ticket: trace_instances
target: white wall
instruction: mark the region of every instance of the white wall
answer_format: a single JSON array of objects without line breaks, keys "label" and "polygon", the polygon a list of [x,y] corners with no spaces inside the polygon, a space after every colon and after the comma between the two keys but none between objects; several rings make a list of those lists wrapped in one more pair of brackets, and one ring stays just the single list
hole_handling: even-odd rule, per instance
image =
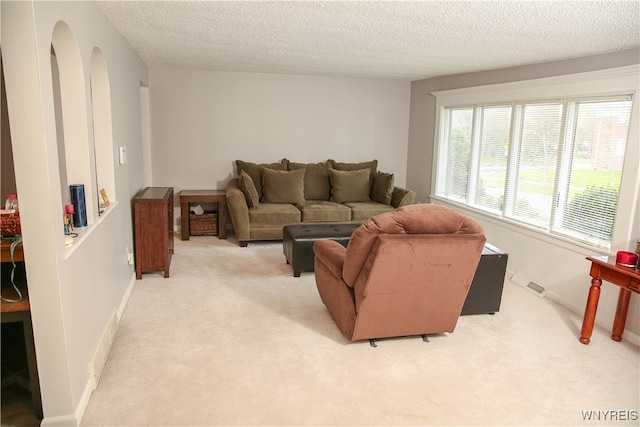
[{"label": "white wall", "polygon": [[[428,203],[432,185],[432,169],[434,150],[434,131],[436,115],[435,97],[430,93],[436,91],[526,80],[579,73],[626,66],[640,63],[640,50],[635,49],[616,53],[499,70],[440,77],[413,82],[411,92],[411,112],[407,168],[407,186],[416,191],[418,200]],[[584,257],[602,254],[573,245],[545,239],[534,233],[528,233],[472,211],[464,212],[476,219],[484,226],[489,242],[509,252],[508,269],[549,289],[549,296],[579,314],[583,314],[590,283],[589,270],[590,264]],[[611,330],[616,308],[618,288],[604,283],[596,320],[597,324]],[[627,338],[639,345],[640,325],[640,298],[632,297],[626,324]],[[635,250],[635,237],[640,240],[640,207],[636,206],[631,216],[637,220],[630,231],[631,239],[613,250]],[[577,339],[581,325],[572,325]],[[639,135],[636,128],[631,135]],[[635,180],[640,183],[640,175]],[[630,140],[631,145],[638,141]]]},{"label": "white wall", "polygon": [[234,173],[236,159],[254,162],[275,162],[285,157],[294,162],[319,162],[331,158],[344,162],[357,162],[378,159],[380,170],[394,173],[397,186],[405,186],[410,92],[410,82],[267,74],[150,69],[151,146],[154,186],[174,186],[176,193],[182,189],[224,189]]},{"label": "white wall", "polygon": [[[144,184],[141,137],[139,84],[147,80],[146,66],[105,17],[89,2],[1,2],[2,48],[17,189],[19,196],[26,266],[44,414],[43,425],[77,425],[91,393],[88,365],[110,313],[115,309],[121,313],[135,278],[133,267],[126,263],[125,248],[133,249],[130,199]],[[62,222],[62,194],[69,190],[60,186],[51,67],[51,43],[54,26],[62,19],[72,31],[81,60],[87,117],[86,129],[92,129],[89,77],[91,54],[94,47],[100,47],[106,61],[110,82],[114,146],[128,146],[128,164],[115,166],[115,194],[110,198],[120,201],[81,233],[72,250],[65,249]],[[86,141],[91,150],[87,160],[92,165],[93,133],[78,136]]]}]

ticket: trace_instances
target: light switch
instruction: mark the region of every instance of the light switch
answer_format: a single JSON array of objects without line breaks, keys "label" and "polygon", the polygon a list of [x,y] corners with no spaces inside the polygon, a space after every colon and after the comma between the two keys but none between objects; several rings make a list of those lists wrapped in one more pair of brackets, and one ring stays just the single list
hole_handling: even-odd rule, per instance
[{"label": "light switch", "polygon": [[126,162],[127,161],[126,156],[126,147],[122,146],[120,146],[119,149],[119,161],[120,165],[124,165]]}]

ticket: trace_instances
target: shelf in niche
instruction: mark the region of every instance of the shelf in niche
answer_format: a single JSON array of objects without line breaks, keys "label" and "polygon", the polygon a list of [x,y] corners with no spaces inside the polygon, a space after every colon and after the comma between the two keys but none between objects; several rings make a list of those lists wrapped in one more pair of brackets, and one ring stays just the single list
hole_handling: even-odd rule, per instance
[{"label": "shelf in niche", "polygon": [[96,229],[104,222],[105,218],[109,216],[114,210],[117,205],[118,207],[118,201],[115,202],[111,202],[110,206],[105,208],[101,215],[98,217],[97,221],[84,227],[80,227],[74,228],[73,232],[77,234],[77,237],[73,238],[73,242],[70,246],[65,246],[65,259],[68,259],[82,244],[88,237]]}]

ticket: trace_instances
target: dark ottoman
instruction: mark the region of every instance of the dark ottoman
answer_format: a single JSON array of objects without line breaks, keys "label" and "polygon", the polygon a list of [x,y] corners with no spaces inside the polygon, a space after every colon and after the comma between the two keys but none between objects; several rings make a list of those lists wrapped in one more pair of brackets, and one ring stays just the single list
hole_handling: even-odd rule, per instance
[{"label": "dark ottoman", "polygon": [[283,228],[283,250],[287,263],[292,265],[293,271],[293,277],[299,277],[302,271],[314,271],[314,255],[312,247],[316,240],[328,239],[336,241],[346,247],[352,234],[360,225],[356,223],[349,223],[347,224],[324,224],[288,225]]},{"label": "dark ottoman", "polygon": [[478,266],[467,296],[461,315],[489,314],[493,314],[499,311],[501,302],[508,258],[508,254],[500,249],[486,242]]}]

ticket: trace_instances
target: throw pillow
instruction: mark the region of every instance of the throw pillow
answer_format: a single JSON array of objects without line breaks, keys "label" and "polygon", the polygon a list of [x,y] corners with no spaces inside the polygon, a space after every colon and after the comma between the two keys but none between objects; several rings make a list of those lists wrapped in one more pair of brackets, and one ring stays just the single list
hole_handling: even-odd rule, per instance
[{"label": "throw pillow", "polygon": [[304,194],[304,181],[305,169],[301,169],[290,171],[273,170],[265,167],[262,172],[263,183],[263,197],[262,201],[266,203],[299,203],[305,201]]},{"label": "throw pillow", "polygon": [[336,203],[359,202],[368,202],[371,200],[369,196],[370,192],[370,187],[369,183],[370,175],[370,169],[364,169],[352,171],[343,171],[330,169],[331,191],[332,196],[331,201]]},{"label": "throw pillow", "polygon": [[323,200],[328,201],[331,196],[331,187],[329,175],[329,168],[326,162],[314,163],[299,163],[289,162],[289,170],[306,169],[304,180],[304,194],[306,200]]},{"label": "throw pillow", "polygon": [[277,170],[287,170],[289,161],[285,157],[281,162],[266,164],[259,164],[237,160],[236,161],[238,175],[243,169],[252,179],[260,200],[263,196],[262,183],[262,169],[267,168]]},{"label": "throw pillow", "polygon": [[370,169],[370,191],[374,180],[375,175],[377,171],[377,167],[378,161],[374,160],[368,162],[354,163],[345,163],[337,162],[330,158],[327,162],[330,168],[342,171],[349,171],[360,170],[368,168]]},{"label": "throw pillow", "polygon": [[243,170],[241,170],[239,176],[238,183],[239,187],[245,195],[246,200],[249,207],[257,207],[259,204],[259,197],[254,183],[251,177]]},{"label": "throw pillow", "polygon": [[373,201],[388,205],[390,205],[394,188],[394,178],[393,174],[389,173],[377,172],[375,176],[371,194],[371,198]]}]

